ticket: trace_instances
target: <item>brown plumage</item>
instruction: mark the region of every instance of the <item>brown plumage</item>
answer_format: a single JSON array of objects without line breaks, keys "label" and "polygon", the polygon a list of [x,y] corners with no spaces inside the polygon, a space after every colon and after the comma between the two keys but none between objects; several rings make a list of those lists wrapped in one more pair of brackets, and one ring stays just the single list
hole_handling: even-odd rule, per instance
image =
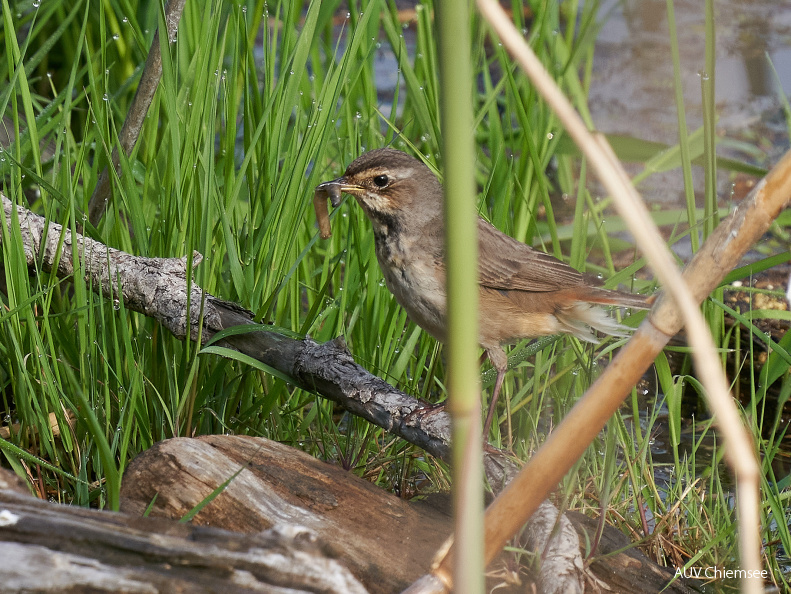
[{"label": "brown plumage", "polygon": [[[598,281],[581,273],[555,258],[507,236],[479,218],[479,341],[498,373],[485,426],[488,431],[507,367],[507,358],[501,346],[521,339],[567,332],[587,342],[597,342],[594,330],[622,337],[628,330],[596,305],[608,305],[645,309],[650,307],[653,298],[597,287]],[[385,148],[365,153],[349,165],[343,177],[319,185],[318,190],[332,196],[335,206],[341,191],[353,195],[373,225],[377,258],[389,289],[414,322],[441,342],[446,340],[445,317],[446,308],[442,187],[433,173],[420,161],[397,150]]]}]

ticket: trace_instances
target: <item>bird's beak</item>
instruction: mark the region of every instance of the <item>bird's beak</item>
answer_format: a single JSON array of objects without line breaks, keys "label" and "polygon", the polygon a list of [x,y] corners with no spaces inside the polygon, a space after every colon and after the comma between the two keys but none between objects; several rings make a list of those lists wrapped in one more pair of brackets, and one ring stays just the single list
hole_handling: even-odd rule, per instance
[{"label": "bird's beak", "polygon": [[346,192],[353,195],[363,189],[359,186],[348,183],[345,177],[341,177],[336,179],[319,184],[315,189],[314,204],[321,237],[325,239],[331,235],[328,210],[327,209],[326,201],[328,197],[334,208],[340,205],[342,192]]},{"label": "bird's beak", "polygon": [[336,179],[319,184],[316,188],[317,192],[325,193],[329,197],[333,207],[337,207],[340,203],[341,199],[341,193],[345,192],[354,195],[364,188],[353,184],[348,183],[345,177],[341,177]]}]

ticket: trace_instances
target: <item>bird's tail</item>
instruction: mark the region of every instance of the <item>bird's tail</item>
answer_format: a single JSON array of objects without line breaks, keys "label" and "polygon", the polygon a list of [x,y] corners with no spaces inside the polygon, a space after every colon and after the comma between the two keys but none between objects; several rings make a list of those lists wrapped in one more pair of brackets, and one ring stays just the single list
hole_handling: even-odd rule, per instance
[{"label": "bird's tail", "polygon": [[653,305],[656,299],[656,295],[641,295],[615,290],[604,289],[597,287],[584,286],[573,290],[573,298],[578,301],[594,304],[639,309],[650,309]]},{"label": "bird's tail", "polygon": [[597,305],[606,305],[639,309],[650,309],[655,300],[656,295],[646,296],[592,287],[585,287],[583,294],[579,295],[572,305],[556,312],[555,315],[566,333],[572,334],[581,340],[596,343],[600,342],[593,330],[616,337],[628,337],[635,329],[622,324]]}]

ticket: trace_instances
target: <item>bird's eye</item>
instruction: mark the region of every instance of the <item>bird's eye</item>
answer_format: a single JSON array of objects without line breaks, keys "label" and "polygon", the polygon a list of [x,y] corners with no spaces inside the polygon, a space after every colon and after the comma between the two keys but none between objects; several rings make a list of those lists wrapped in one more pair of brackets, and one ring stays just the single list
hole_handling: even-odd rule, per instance
[{"label": "bird's eye", "polygon": [[378,188],[383,188],[387,186],[389,182],[389,179],[387,175],[378,175],[373,178],[374,185],[375,184]]}]

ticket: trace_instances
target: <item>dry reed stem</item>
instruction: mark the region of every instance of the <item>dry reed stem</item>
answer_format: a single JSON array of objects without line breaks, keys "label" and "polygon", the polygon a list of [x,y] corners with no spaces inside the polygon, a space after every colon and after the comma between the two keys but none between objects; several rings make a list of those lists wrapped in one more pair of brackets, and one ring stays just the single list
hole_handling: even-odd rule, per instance
[{"label": "dry reed stem", "polygon": [[[119,148],[127,155],[131,153],[140,135],[144,121],[162,75],[162,59],[159,38],[160,32],[158,28],[155,33],[137,90],[119,135],[119,147],[113,149],[110,163],[100,175],[89,202],[88,211],[89,221],[96,227],[109,206],[109,202],[112,196],[110,182],[110,167],[117,171],[120,163]],[[169,42],[175,41],[177,30],[186,0],[169,0],[165,8],[166,36]]]},{"label": "dry reed stem", "polygon": [[[760,236],[791,197],[791,154],[787,154],[751,195],[713,234],[687,269],[685,275],[695,290],[694,297],[676,268],[671,255],[640,198],[603,136],[590,133],[515,27],[494,0],[478,0],[479,9],[511,53],[523,67],[533,83],[558,116],[566,129],[593,165],[667,293],[654,308],[654,312],[521,472],[487,510],[486,558],[493,558],[555,486],[601,429],[670,337],[685,323],[687,327],[696,367],[720,429],[725,437],[726,458],[736,474],[740,528],[741,568],[755,577],[761,569],[758,494],[759,470],[753,443],[730,396],[727,383],[715,351],[712,337],[697,306]],[[453,547],[437,561],[435,573],[447,581]],[[763,591],[760,576],[742,580],[742,591],[750,593]]]}]

